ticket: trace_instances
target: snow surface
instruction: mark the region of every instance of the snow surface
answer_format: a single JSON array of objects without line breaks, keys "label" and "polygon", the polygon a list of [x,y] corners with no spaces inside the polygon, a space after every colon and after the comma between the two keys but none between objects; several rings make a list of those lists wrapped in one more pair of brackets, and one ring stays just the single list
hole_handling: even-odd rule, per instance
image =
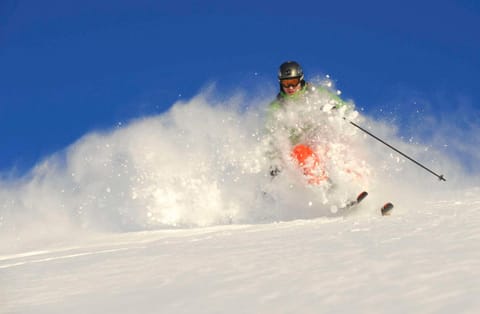
[{"label": "snow surface", "polygon": [[[207,92],[186,103],[179,103],[163,115],[141,119],[119,129],[89,134],[63,151],[42,162],[24,178],[4,177],[0,183],[0,313],[476,313],[480,312],[480,226],[480,185],[474,171],[464,171],[459,163],[435,145],[429,146],[403,141],[388,124],[361,116],[356,119],[382,137],[436,169],[442,169],[448,181],[443,183],[353,129],[347,139],[338,139],[340,144],[353,143],[346,157],[344,145],[335,150],[337,161],[350,164],[353,155],[371,179],[365,183],[370,194],[361,205],[348,213],[334,211],[331,205],[346,197],[336,189],[325,204],[325,191],[302,186],[296,173],[288,171],[274,183],[266,174],[269,164],[262,158],[265,146],[262,136],[263,114],[260,108],[269,100],[259,99],[247,101],[239,95],[221,102],[212,100]],[[378,208],[388,199],[397,205],[392,216],[382,217]],[[333,173],[346,190],[359,188],[343,174]],[[347,130],[347,126],[328,116],[332,127]]]}]

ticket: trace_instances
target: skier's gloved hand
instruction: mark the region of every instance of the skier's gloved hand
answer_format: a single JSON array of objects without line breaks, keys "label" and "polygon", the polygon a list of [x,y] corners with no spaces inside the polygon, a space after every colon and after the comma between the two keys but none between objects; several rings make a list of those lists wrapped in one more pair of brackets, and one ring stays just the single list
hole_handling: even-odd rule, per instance
[{"label": "skier's gloved hand", "polygon": [[280,171],[279,167],[275,166],[271,166],[269,171],[270,175],[272,178],[275,177],[280,174],[281,170]]}]

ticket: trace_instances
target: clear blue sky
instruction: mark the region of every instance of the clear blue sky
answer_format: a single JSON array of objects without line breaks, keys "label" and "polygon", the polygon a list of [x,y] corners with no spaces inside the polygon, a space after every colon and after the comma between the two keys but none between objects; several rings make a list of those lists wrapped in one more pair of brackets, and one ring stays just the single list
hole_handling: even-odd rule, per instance
[{"label": "clear blue sky", "polygon": [[308,75],[330,74],[344,94],[373,115],[378,108],[402,106],[394,109],[395,113],[406,115],[415,110],[415,100],[428,102],[436,110],[447,112],[459,103],[465,104],[477,121],[480,99],[480,2],[473,0],[445,1],[302,1],[273,1],[265,4],[260,1],[172,1],[112,0],[106,1],[0,0],[0,172],[26,171],[42,158],[67,146],[89,131],[113,128],[117,123],[166,110],[177,100],[190,98],[210,81],[217,81],[220,89],[227,91],[239,86],[247,90],[257,82],[251,73],[257,73],[267,81],[274,81],[278,64],[289,59],[300,61]]}]

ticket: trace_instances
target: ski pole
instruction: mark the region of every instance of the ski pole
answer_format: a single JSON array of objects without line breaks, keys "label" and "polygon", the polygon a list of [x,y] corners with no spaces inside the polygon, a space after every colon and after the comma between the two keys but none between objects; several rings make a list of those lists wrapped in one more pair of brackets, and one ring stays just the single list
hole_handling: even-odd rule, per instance
[{"label": "ski pole", "polygon": [[402,152],[386,142],[379,138],[360,126],[353,122],[344,118],[344,120],[345,120],[362,131],[375,139],[403,156],[414,163],[435,176],[441,181],[446,181],[446,180],[443,174],[439,175],[423,165],[407,155]]}]

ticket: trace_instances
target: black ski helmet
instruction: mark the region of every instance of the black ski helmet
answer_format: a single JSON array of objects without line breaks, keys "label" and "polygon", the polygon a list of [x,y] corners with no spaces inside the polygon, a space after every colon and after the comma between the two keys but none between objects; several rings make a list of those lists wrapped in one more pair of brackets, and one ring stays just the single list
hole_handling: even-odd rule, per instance
[{"label": "black ski helmet", "polygon": [[303,71],[299,63],[298,63],[294,61],[287,61],[280,65],[280,67],[278,73],[278,79],[281,80],[294,78],[298,78],[302,81],[304,80],[304,76]]}]

